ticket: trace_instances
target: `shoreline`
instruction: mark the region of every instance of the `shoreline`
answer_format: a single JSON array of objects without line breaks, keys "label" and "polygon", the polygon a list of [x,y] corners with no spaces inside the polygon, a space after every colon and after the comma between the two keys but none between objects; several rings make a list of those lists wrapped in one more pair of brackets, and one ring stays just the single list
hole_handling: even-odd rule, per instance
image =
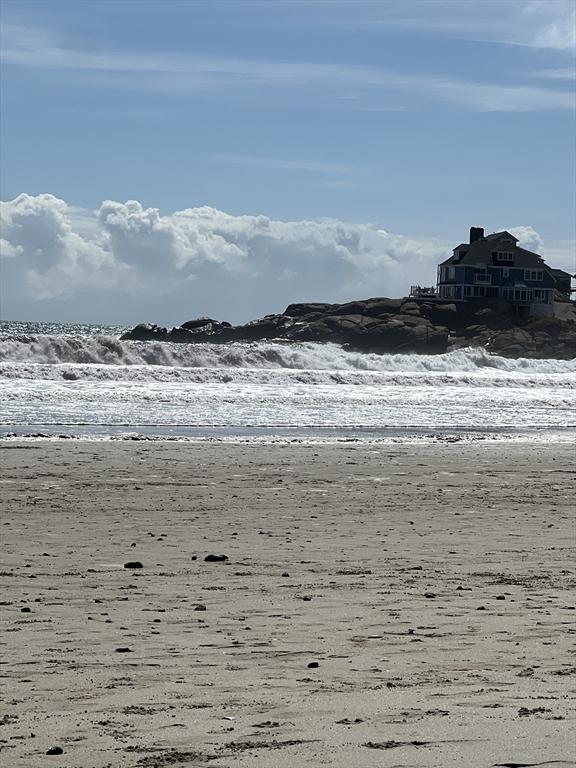
[{"label": "shoreline", "polygon": [[385,428],[285,427],[250,427],[164,426],[90,425],[66,425],[34,424],[29,425],[3,425],[0,435],[0,443],[21,440],[68,440],[92,442],[141,441],[161,443],[267,444],[309,444],[330,445],[344,443],[367,444],[427,444],[435,442],[478,442],[543,443],[572,444],[576,438],[576,426],[520,428],[514,430],[505,427],[467,428],[409,428],[389,427]]},{"label": "shoreline", "polygon": [[[459,765],[477,768],[512,762],[574,766],[571,750],[575,713],[570,691],[575,671],[569,654],[573,571],[573,445],[479,442],[290,444],[201,442],[2,440],[2,506],[3,680],[11,682],[0,739],[3,759],[35,768],[46,764],[48,748],[62,747],[61,768],[149,768],[169,765],[261,768],[303,766],[386,768],[405,764],[430,768]],[[225,562],[204,562],[208,554],[226,554]],[[125,569],[127,561],[141,561],[142,569]]]}]

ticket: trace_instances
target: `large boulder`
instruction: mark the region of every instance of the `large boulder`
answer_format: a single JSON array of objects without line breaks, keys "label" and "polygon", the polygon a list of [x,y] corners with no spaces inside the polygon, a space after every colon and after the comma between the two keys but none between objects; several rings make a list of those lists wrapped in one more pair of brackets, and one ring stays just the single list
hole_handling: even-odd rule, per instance
[{"label": "large boulder", "polygon": [[175,327],[170,330],[167,335],[167,340],[176,343],[192,343],[198,340],[198,335],[191,330],[182,326],[183,327]]},{"label": "large boulder", "polygon": [[269,315],[244,325],[233,328],[232,332],[235,339],[245,341],[253,341],[274,339],[284,337],[287,333],[294,325],[294,318],[283,314],[279,315]]},{"label": "large boulder", "polygon": [[366,315],[366,302],[362,301],[355,301],[339,305],[337,305],[330,311],[330,315],[334,316],[343,315],[349,316],[350,315]]},{"label": "large boulder", "polygon": [[367,325],[359,329],[350,343],[356,348],[372,352],[389,353],[407,353],[440,354],[447,350],[449,332],[447,328],[433,325],[423,318],[397,316]]},{"label": "large boulder", "polygon": [[327,341],[344,344],[355,349],[374,352],[396,352],[437,354],[446,351],[448,339],[448,329],[435,327],[423,318],[408,316],[398,316],[381,319],[359,314],[350,315],[332,315],[309,323],[297,329],[293,336],[294,340],[307,341]]},{"label": "large boulder", "polygon": [[228,341],[233,337],[231,324],[227,322],[204,317],[188,321],[177,328],[173,328],[169,333],[169,340],[173,342],[182,343]]},{"label": "large boulder", "polygon": [[215,320],[207,317],[202,317],[187,321],[180,326],[188,330],[196,331],[200,330],[205,331],[217,328],[230,328],[231,324],[227,322]]},{"label": "large boulder", "polygon": [[403,303],[403,299],[373,298],[364,302],[365,307],[364,314],[373,317],[384,317],[397,314],[401,309]]},{"label": "large boulder", "polygon": [[146,341],[164,341],[168,340],[168,333],[166,328],[158,326],[154,324],[143,323],[139,324],[129,331],[121,335],[120,339],[123,340]]},{"label": "large boulder", "polygon": [[442,325],[454,330],[460,328],[468,323],[467,319],[462,318],[462,314],[454,303],[447,304],[427,303],[421,303],[420,310],[421,315],[429,320],[434,324]]},{"label": "large boulder", "polygon": [[289,305],[284,311],[283,315],[295,318],[301,318],[313,314],[327,314],[334,308],[340,306],[334,304],[315,302],[309,303],[294,303]]},{"label": "large boulder", "polygon": [[401,304],[400,311],[403,314],[419,316],[421,315],[420,303],[413,301],[406,301]]},{"label": "large boulder", "polygon": [[494,332],[487,346],[492,353],[511,358],[524,357],[538,359],[552,358],[557,359],[572,359],[576,357],[576,335],[575,328],[572,322],[553,317],[544,317],[528,320],[523,327],[513,327]]}]

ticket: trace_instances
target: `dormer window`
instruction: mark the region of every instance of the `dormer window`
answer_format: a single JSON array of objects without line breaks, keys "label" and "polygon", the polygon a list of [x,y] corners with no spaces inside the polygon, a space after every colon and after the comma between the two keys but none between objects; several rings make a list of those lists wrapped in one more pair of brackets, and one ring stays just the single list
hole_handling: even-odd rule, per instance
[{"label": "dormer window", "polygon": [[493,256],[499,261],[512,262],[514,258],[514,254],[511,252],[493,252]]}]

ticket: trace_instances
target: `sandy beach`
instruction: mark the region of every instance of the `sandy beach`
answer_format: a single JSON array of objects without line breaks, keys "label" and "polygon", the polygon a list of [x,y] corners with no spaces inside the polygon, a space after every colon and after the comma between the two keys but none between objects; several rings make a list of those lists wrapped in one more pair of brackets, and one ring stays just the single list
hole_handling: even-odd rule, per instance
[{"label": "sandy beach", "polygon": [[[303,766],[382,768],[405,766],[574,766],[574,756],[574,559],[574,447],[567,445],[490,442],[367,444],[241,444],[53,441],[1,443],[2,559],[0,763],[4,766],[76,768],[162,768],[176,766],[296,768]],[[226,555],[226,560],[205,561],[208,555]]]}]

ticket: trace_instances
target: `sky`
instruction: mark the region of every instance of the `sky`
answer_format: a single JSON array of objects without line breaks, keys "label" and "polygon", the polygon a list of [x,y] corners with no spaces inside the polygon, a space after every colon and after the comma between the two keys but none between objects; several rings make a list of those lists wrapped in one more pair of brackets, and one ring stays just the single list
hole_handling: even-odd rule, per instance
[{"label": "sky", "polygon": [[524,246],[539,251],[551,265],[576,272],[576,159],[575,155],[576,5],[572,0],[386,0],[380,1],[250,0],[112,0],[3,0],[1,5],[0,130],[0,220],[1,318],[40,321],[177,324],[201,314],[237,322],[280,311],[291,301],[344,301],[358,298],[405,295],[412,284],[434,284],[437,266],[474,226],[513,230]]}]

